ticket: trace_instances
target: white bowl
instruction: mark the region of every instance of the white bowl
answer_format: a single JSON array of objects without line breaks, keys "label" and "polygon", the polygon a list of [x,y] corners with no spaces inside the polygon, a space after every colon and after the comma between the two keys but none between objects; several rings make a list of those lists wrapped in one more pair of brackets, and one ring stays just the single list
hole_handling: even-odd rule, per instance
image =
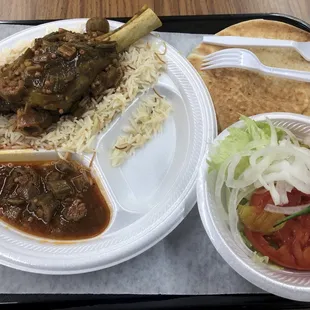
[{"label": "white bowl", "polygon": [[[205,229],[211,241],[219,253],[228,264],[245,279],[264,290],[273,294],[289,299],[310,302],[310,271],[294,271],[275,269],[267,265],[254,262],[240,247],[236,242],[223,218],[223,211],[215,204],[214,197],[214,180],[207,176],[207,164],[205,159],[200,169],[197,184],[197,198],[200,215]],[[310,134],[310,117],[297,114],[289,113],[276,112],[262,114],[250,117],[255,120],[264,120],[268,118],[276,125],[280,125],[290,130],[300,138]],[[229,134],[227,129],[217,136],[214,142],[221,140]],[[243,127],[243,122],[239,121],[231,126]]]}]

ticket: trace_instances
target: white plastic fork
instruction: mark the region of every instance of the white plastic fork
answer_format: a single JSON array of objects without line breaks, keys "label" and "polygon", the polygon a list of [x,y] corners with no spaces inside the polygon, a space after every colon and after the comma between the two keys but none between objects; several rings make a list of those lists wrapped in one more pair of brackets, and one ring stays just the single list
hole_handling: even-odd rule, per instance
[{"label": "white plastic fork", "polygon": [[310,82],[310,72],[270,67],[262,64],[255,54],[247,50],[243,49],[236,48],[227,49],[221,50],[204,57],[201,67],[201,70],[206,70],[220,68],[232,68],[249,69],[249,70],[263,73],[267,75],[296,80]]}]

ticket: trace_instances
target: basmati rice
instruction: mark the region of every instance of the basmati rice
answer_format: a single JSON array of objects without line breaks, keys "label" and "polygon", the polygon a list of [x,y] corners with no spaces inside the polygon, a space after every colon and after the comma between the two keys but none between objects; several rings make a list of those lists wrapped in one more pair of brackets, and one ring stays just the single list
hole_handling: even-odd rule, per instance
[{"label": "basmati rice", "polygon": [[[26,136],[16,130],[16,115],[9,116],[0,116],[0,147],[5,149],[12,148],[56,149],[60,151],[77,152],[94,152],[93,143],[99,133],[107,127],[119,114],[123,112],[137,95],[147,90],[157,81],[159,76],[166,68],[164,55],[158,55],[159,44],[151,45],[140,40],[133,45],[120,56],[120,63],[124,72],[124,76],[119,86],[115,89],[109,89],[101,97],[92,100],[92,107],[80,118],[71,119],[65,116],[60,119],[57,124],[53,124],[41,137],[32,137]],[[24,46],[18,50],[14,48],[14,53],[11,51],[9,58],[12,62],[12,54],[17,57]]]},{"label": "basmati rice", "polygon": [[115,144],[112,149],[111,158],[111,164],[114,168],[120,165],[130,156],[133,155],[136,149],[141,147],[151,139],[156,134],[161,131],[164,122],[167,118],[172,108],[165,98],[161,97],[156,93],[141,101],[142,102],[134,113],[129,121],[129,125],[122,130],[127,134],[118,137]]}]

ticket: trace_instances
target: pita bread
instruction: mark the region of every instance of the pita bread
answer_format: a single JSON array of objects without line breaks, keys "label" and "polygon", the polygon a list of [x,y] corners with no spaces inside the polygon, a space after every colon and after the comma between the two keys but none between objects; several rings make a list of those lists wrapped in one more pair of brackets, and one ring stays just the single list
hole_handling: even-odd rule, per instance
[{"label": "pita bread", "polygon": [[[204,71],[200,70],[202,58],[211,53],[222,49],[221,47],[209,45],[205,43],[201,43],[189,54],[188,59],[200,74],[209,90],[214,104],[218,122],[219,131],[221,131],[233,123],[239,120],[240,114],[248,116],[269,112],[289,112],[301,114],[310,115],[310,83],[296,81],[264,75],[246,70],[229,68]],[[281,22],[262,20],[253,20],[234,25],[221,31],[216,35],[231,36],[229,35],[240,36],[281,39],[300,41],[310,41],[310,33]],[[305,61],[294,49],[280,48],[247,48],[257,55],[261,62],[268,66],[310,71],[310,62]]]}]

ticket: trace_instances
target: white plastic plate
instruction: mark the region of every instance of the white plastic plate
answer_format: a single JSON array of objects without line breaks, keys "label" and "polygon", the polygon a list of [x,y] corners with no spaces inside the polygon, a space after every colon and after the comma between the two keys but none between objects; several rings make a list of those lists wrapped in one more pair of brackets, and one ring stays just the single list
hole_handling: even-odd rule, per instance
[{"label": "white plastic plate", "polygon": [[[32,272],[48,274],[71,274],[87,272],[109,267],[129,259],[148,249],[172,231],[185,217],[196,201],[195,188],[198,169],[202,162],[207,146],[213,139],[217,131],[215,115],[211,98],[202,80],[188,61],[184,58],[171,45],[167,44],[167,71],[161,76],[155,89],[165,96],[172,105],[173,111],[165,124],[163,131],[119,168],[112,168],[109,159],[109,151],[133,109],[137,107],[137,98],[129,107],[121,117],[117,119],[107,131],[98,136],[98,151],[94,164],[94,168],[112,208],[112,220],[107,230],[95,238],[67,243],[52,242],[24,234],[6,225],[0,225],[0,263],[15,268]],[[84,29],[87,19],[73,19],[44,24],[18,33],[0,42],[0,49],[11,48],[20,41],[32,40],[60,27],[72,30]],[[161,39],[149,34],[144,40],[161,42]],[[51,156],[48,152],[36,153],[34,157]],[[121,23],[110,21],[111,29],[119,27]],[[89,162],[91,155],[86,155],[80,159],[85,163]]]},{"label": "white plastic plate", "polygon": [[[197,182],[197,199],[200,215],[205,229],[214,246],[227,263],[237,272],[246,279],[255,285],[266,291],[285,298],[301,301],[310,301],[310,272],[292,271],[281,269],[276,269],[264,264],[260,264],[253,261],[241,248],[235,241],[226,222],[224,221],[222,210],[214,203],[214,178],[207,177],[207,164],[205,159],[201,166]],[[252,116],[253,119],[259,121],[269,118],[273,124],[286,128],[292,131],[297,137],[302,139],[310,134],[310,117],[291,113],[274,112]],[[229,134],[227,129],[217,136],[214,142],[224,139]],[[243,122],[238,122],[232,126],[243,126]]]}]

